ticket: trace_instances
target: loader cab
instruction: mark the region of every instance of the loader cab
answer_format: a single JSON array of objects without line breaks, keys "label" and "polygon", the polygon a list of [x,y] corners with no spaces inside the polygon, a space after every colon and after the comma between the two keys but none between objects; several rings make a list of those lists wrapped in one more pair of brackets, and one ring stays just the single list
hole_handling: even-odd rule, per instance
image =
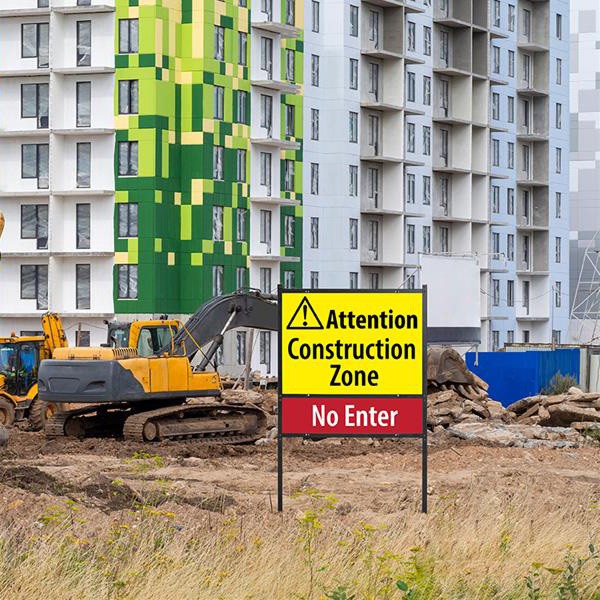
[{"label": "loader cab", "polygon": [[169,346],[182,325],[178,320],[173,320],[161,319],[163,320],[143,321],[135,321],[132,323],[121,323],[119,322],[109,323],[108,332],[108,347],[121,348],[130,347],[135,348],[140,356],[147,357],[156,355],[161,349]]},{"label": "loader cab", "polygon": [[26,396],[33,385],[37,383],[38,370],[44,342],[44,337],[18,338],[0,338],[0,374],[4,381],[4,391],[13,396]]}]

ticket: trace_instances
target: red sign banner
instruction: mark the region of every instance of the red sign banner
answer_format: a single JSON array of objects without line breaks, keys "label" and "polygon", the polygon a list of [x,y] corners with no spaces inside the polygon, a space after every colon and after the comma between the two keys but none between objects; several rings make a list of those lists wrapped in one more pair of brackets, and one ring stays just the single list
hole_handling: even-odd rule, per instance
[{"label": "red sign banner", "polygon": [[354,397],[350,398],[338,397],[325,398],[303,397],[281,397],[281,434],[286,435],[312,434],[333,435],[411,435],[415,436],[424,434],[423,423],[423,398],[419,396],[414,398],[404,398],[384,397],[366,398]]}]

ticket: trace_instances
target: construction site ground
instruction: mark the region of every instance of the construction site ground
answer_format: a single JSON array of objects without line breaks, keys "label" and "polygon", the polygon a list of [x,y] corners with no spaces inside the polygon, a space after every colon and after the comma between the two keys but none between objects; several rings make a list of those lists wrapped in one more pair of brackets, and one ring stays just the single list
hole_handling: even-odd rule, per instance
[{"label": "construction site ground", "polygon": [[[212,445],[193,441],[141,444],[110,439],[66,440],[48,440],[41,434],[12,429],[8,446],[0,457],[0,517],[5,523],[23,519],[32,523],[49,506],[63,499],[78,502],[82,510],[108,514],[146,504],[168,507],[182,517],[198,511],[243,514],[274,511],[276,503],[276,444],[233,446]],[[429,450],[429,503],[433,510],[442,498],[477,495],[499,506],[518,491],[534,499],[542,512],[577,502],[584,507],[600,500],[600,473],[598,469],[598,448],[531,449],[484,446],[454,438],[440,439],[433,435]],[[284,455],[286,506],[291,509],[299,507],[304,499],[296,493],[311,489],[333,493],[339,500],[338,508],[358,518],[375,520],[408,510],[417,512],[420,505],[421,453],[419,440],[388,441],[340,440],[307,441],[286,439]]]}]

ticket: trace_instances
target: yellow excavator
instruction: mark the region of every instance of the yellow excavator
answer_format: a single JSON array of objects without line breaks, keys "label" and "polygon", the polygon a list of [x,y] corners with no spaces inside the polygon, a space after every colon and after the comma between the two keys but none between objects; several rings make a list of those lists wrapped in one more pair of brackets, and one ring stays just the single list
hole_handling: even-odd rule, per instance
[{"label": "yellow excavator", "polygon": [[[241,291],[214,298],[200,307],[185,324],[167,321],[166,328],[155,340],[161,339],[162,347],[145,356],[140,353],[140,335],[135,345],[133,333],[136,329],[143,330],[139,323],[131,324],[127,344],[121,348],[117,342],[110,347],[86,348],[59,348],[54,351],[52,360],[42,360],[39,372],[39,397],[46,402],[61,404],[83,404],[83,408],[56,413],[46,422],[45,432],[50,437],[114,435],[140,441],[156,441],[168,439],[199,438],[230,443],[241,443],[258,439],[264,428],[266,416],[260,409],[250,406],[227,405],[215,401],[220,395],[222,387],[217,371],[207,371],[222,344],[225,332],[239,327],[273,330],[278,328],[277,297],[254,291]],[[200,359],[194,367],[193,362],[198,355]],[[201,397],[210,401],[200,402]]]}]

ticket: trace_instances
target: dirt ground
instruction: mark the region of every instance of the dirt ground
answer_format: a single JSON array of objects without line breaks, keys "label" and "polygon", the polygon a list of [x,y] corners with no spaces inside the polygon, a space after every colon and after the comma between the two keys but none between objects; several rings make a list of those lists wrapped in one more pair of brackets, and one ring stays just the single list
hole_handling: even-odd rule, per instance
[{"label": "dirt ground", "polygon": [[[276,444],[233,446],[218,446],[195,442],[171,442],[154,445],[137,444],[115,440],[46,440],[43,434],[12,430],[9,445],[0,456],[0,524],[24,520],[30,525],[57,503],[76,502],[81,510],[109,514],[141,505],[159,506],[190,518],[199,513],[233,513],[240,515],[273,512],[276,505]],[[600,501],[600,473],[597,467],[600,448],[556,449],[502,448],[476,445],[453,438],[440,440],[433,436],[429,448],[429,503],[433,510],[440,501],[476,493],[501,506],[518,491],[535,497],[541,511],[575,503],[585,507]],[[296,492],[312,488],[332,493],[339,499],[338,510],[345,514],[375,520],[408,510],[418,511],[420,504],[421,459],[420,442],[414,440],[394,441],[325,440],[318,442],[286,439],[284,452],[286,508],[297,508],[302,499],[293,498]]]}]

